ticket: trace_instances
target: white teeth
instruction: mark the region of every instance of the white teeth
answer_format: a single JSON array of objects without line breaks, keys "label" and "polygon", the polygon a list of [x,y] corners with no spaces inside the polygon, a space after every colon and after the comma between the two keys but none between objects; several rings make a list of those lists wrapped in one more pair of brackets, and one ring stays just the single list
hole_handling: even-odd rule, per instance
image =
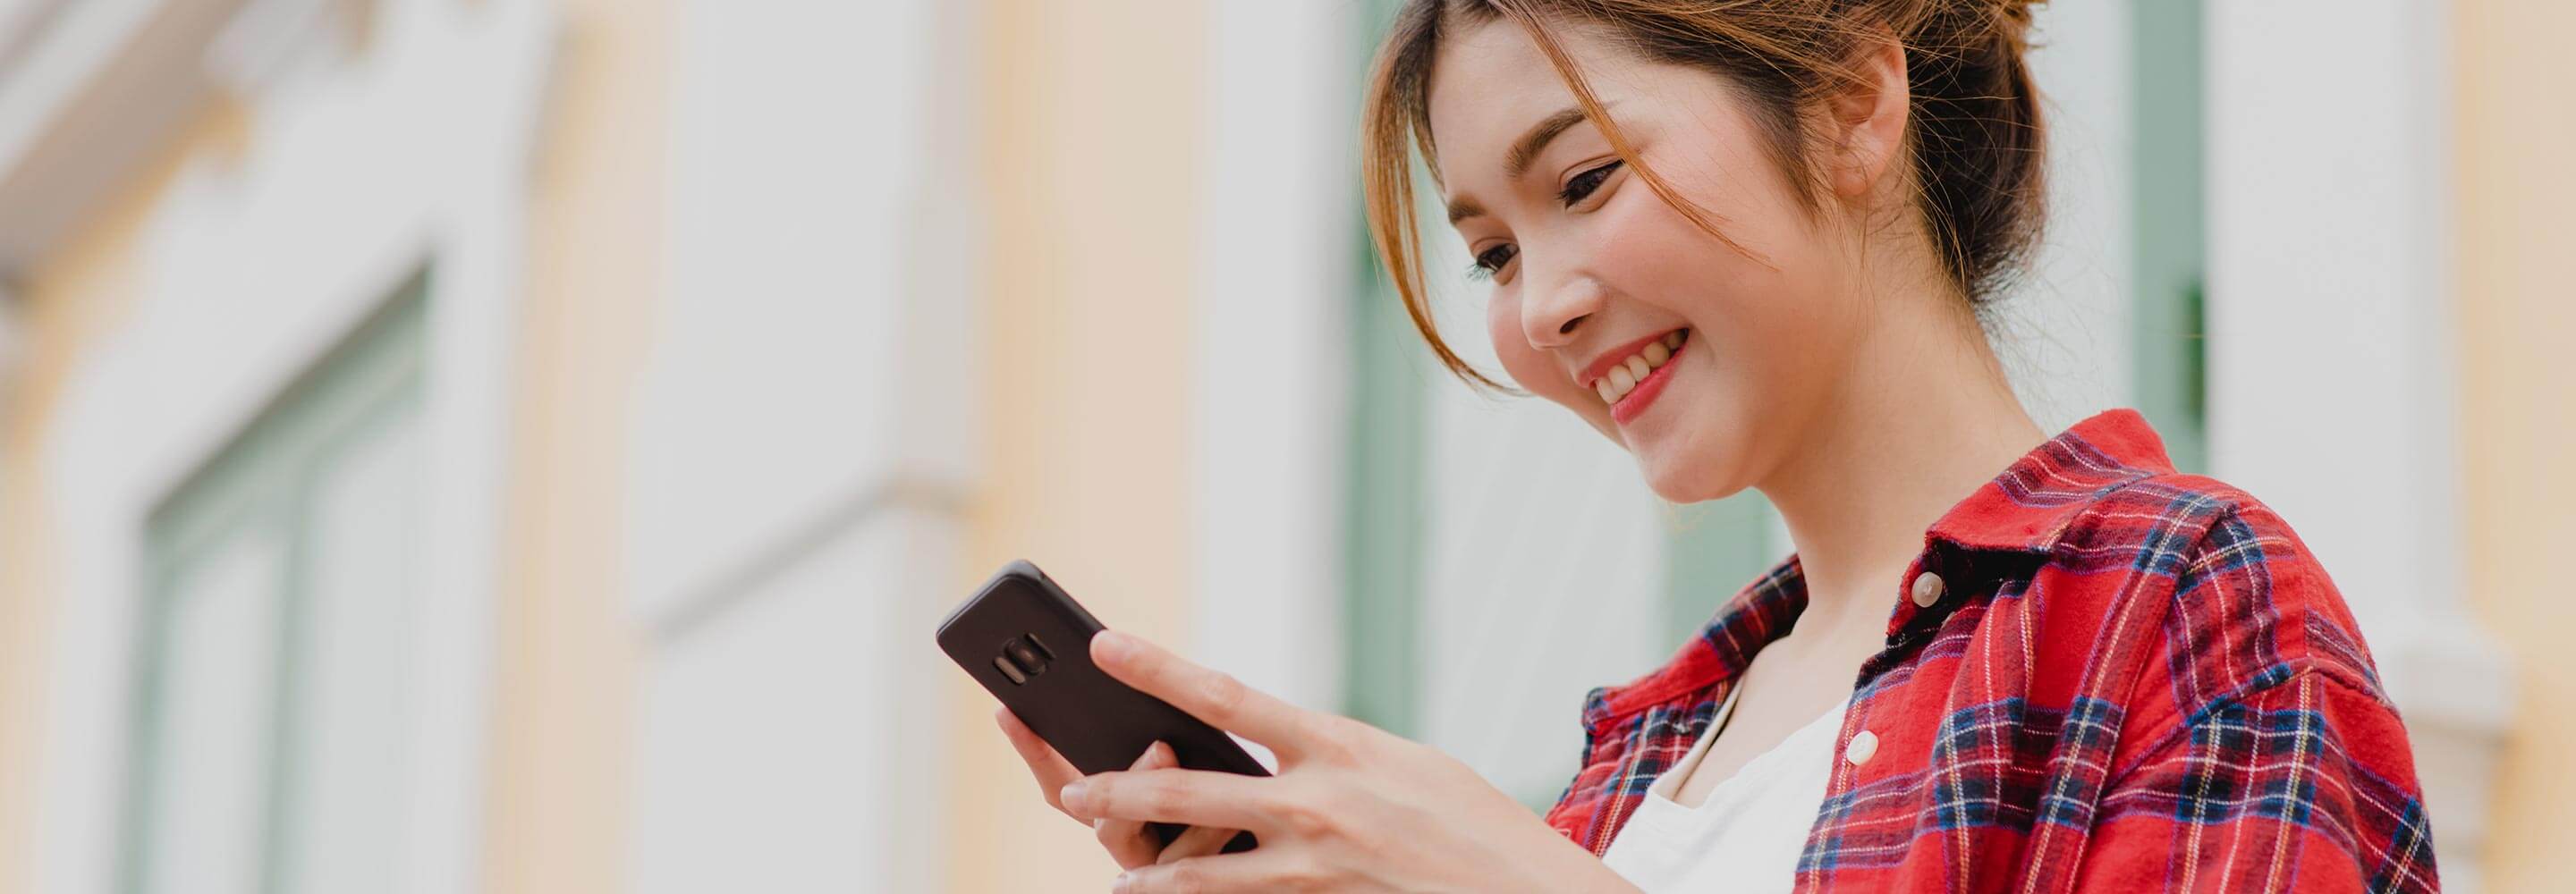
[{"label": "white teeth", "polygon": [[1683,332],[1678,330],[1668,334],[1659,341],[1649,343],[1637,354],[1629,357],[1592,384],[1596,392],[1606,403],[1614,403],[1633,390],[1653,370],[1670,361],[1683,340]]}]

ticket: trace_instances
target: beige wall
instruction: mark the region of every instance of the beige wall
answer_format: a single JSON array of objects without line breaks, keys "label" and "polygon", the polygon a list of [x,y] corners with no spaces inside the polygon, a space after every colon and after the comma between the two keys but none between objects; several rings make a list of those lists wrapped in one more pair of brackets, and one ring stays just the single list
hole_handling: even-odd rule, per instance
[{"label": "beige wall", "polygon": [[541,134],[530,195],[527,292],[517,322],[519,349],[512,372],[519,401],[513,413],[503,581],[498,598],[493,732],[484,842],[487,889],[496,892],[583,892],[621,889],[640,644],[621,597],[619,500],[628,396],[641,368],[651,308],[662,285],[657,258],[662,237],[669,8],[666,0],[563,0],[564,33],[550,118]]},{"label": "beige wall", "polygon": [[[1140,0],[1073,4],[1039,0],[997,0],[985,16],[985,174],[989,187],[984,373],[984,473],[970,510],[969,566],[958,573],[961,591],[1007,559],[1024,556],[1038,562],[1110,624],[1173,644],[1189,627],[1188,404],[1195,163],[1199,143],[1204,11],[1198,4]],[[952,705],[951,890],[981,892],[1097,889],[1117,871],[1084,830],[1046,807],[989,716],[995,702],[962,675],[951,675],[945,702]]]},{"label": "beige wall", "polygon": [[147,223],[188,163],[239,154],[247,117],[240,107],[228,104],[208,108],[145,168],[27,275],[22,284],[22,364],[0,401],[0,781],[0,892],[33,891],[37,788],[21,781],[40,779],[44,769],[39,722],[46,709],[48,639],[55,601],[66,596],[59,590],[53,507],[47,492],[51,459],[46,452],[65,385],[89,352],[122,323],[141,290],[145,267],[140,254]]},{"label": "beige wall", "polygon": [[2490,824],[2489,882],[2496,891],[2565,891],[2568,855],[2576,852],[2576,775],[2565,765],[2576,731],[2576,592],[2562,559],[2576,532],[2576,358],[2576,172],[2568,147],[2576,144],[2575,59],[2563,45],[2576,30],[2576,4],[2514,0],[2457,0],[2458,200],[2464,504],[2471,590],[2477,609],[2513,657],[2519,696]]}]

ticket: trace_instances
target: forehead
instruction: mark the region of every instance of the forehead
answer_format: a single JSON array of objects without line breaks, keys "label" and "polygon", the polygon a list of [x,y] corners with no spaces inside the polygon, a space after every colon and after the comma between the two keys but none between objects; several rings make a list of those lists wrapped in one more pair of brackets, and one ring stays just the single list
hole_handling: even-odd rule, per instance
[{"label": "forehead", "polygon": [[[1474,180],[1474,169],[1498,167],[1510,140],[1531,123],[1576,102],[1547,58],[1521,26],[1500,18],[1444,31],[1433,65],[1427,105],[1438,156],[1434,161],[1442,182],[1455,192]],[[1560,44],[1569,44],[1573,35],[1559,35]],[[1576,45],[1567,45],[1568,52],[1578,52]]]},{"label": "forehead", "polygon": [[[1475,195],[1498,189],[1505,157],[1513,141],[1542,119],[1578,105],[1578,101],[1536,41],[1518,23],[1502,18],[1444,29],[1432,68],[1427,115],[1438,155],[1432,162],[1449,196]],[[1658,64],[1639,56],[1592,23],[1552,22],[1548,33],[1581,71],[1595,95],[1605,106],[1619,105],[1621,97],[1644,93],[1689,101],[1701,78],[1680,68]]]}]

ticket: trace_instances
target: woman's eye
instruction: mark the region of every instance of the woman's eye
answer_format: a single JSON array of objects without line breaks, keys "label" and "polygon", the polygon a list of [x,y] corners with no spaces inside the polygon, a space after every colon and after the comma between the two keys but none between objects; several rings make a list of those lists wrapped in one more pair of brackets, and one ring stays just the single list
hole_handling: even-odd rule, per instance
[{"label": "woman's eye", "polygon": [[1622,165],[1623,161],[1613,161],[1580,173],[1569,180],[1559,195],[1561,204],[1569,207],[1589,196],[1601,186],[1605,180]]},{"label": "woman's eye", "polygon": [[1517,253],[1517,247],[1509,243],[1497,245],[1477,254],[1469,272],[1472,277],[1489,278],[1499,273],[1503,268]]}]

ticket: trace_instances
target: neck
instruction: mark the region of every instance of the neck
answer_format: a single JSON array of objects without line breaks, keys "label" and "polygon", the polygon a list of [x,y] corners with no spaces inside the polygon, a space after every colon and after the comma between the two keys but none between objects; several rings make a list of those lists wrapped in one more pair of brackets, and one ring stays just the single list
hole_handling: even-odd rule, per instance
[{"label": "neck", "polygon": [[1922,548],[1924,533],[1941,515],[2047,438],[2012,393],[2004,373],[1971,314],[1938,300],[1882,301],[1885,311],[1863,336],[1853,365],[1789,455],[1757,485],[1782,515],[1797,549],[1810,598],[1799,631],[1869,633],[1874,636],[1898,597],[1901,572]]}]

